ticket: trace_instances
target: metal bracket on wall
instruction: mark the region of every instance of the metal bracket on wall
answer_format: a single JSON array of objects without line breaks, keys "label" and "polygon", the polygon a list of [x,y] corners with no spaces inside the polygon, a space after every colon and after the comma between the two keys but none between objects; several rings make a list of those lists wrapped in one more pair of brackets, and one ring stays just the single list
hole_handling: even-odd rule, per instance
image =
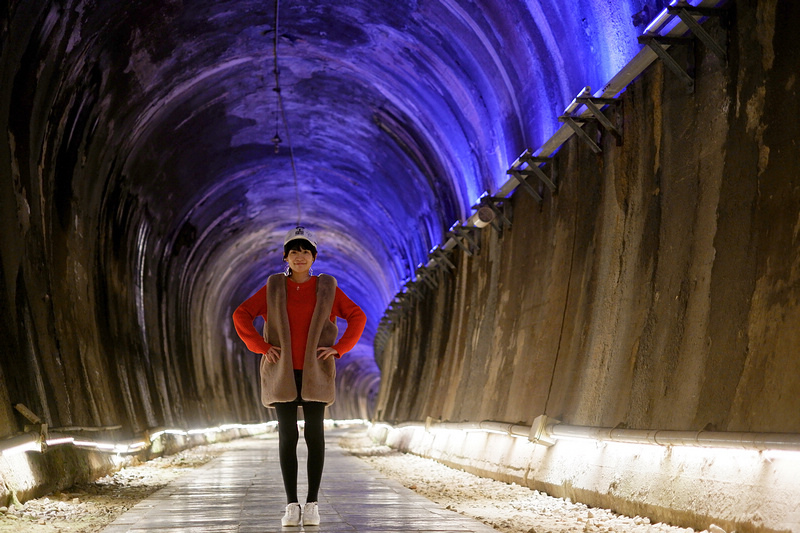
[{"label": "metal bracket on wall", "polygon": [[396,305],[393,304],[392,308],[401,316],[409,310],[411,304],[410,299],[410,294],[407,292],[399,292],[395,299]]},{"label": "metal bracket on wall", "polygon": [[406,293],[408,300],[420,301],[423,299],[423,295],[418,287],[418,283],[414,281],[409,281],[406,285]]},{"label": "metal bracket on wall", "polygon": [[407,305],[404,297],[396,300],[396,302],[390,310],[391,314],[391,319],[392,325],[400,321],[404,317],[407,312]]},{"label": "metal bracket on wall", "polygon": [[637,38],[639,42],[648,46],[656,53],[667,66],[672,71],[683,81],[689,92],[694,92],[694,54],[690,52],[687,68],[682,67],[667,51],[667,48],[663,45],[685,45],[694,47],[694,39],[690,37],[666,37],[655,35],[644,35]]},{"label": "metal bracket on wall", "polygon": [[[555,194],[557,190],[555,183],[556,179],[556,168],[553,158],[539,157],[534,156],[530,149],[526,149],[512,164],[507,173],[516,179],[524,189],[536,199],[540,204],[543,200],[542,191],[537,189],[527,181],[528,177],[534,176],[550,189],[551,193]],[[540,165],[549,163],[550,176],[547,176]]]},{"label": "metal bracket on wall", "polygon": [[399,299],[395,298],[389,305],[386,310],[385,315],[386,320],[387,318],[387,326],[394,326],[397,320],[402,314],[402,310],[400,307]]},{"label": "metal bracket on wall", "polygon": [[441,265],[448,269],[456,269],[455,265],[451,262],[444,251],[438,246],[437,246],[429,252],[429,257],[437,266]]},{"label": "metal bracket on wall", "polygon": [[473,238],[472,233],[478,229],[476,227],[464,226],[459,221],[451,227],[449,232],[445,235],[449,238],[452,238],[456,245],[460,248],[469,256],[480,252],[480,244]]},{"label": "metal bracket on wall", "polygon": [[[46,449],[46,442],[48,438],[48,424],[42,421],[41,418],[23,404],[21,402],[14,405],[15,409],[31,423],[27,424],[23,428],[25,433],[30,433],[34,432],[38,434],[37,439],[38,445],[43,453]],[[0,455],[2,455],[2,451],[0,451]]]},{"label": "metal bracket on wall", "polygon": [[497,197],[487,195],[483,195],[480,199],[479,203],[472,206],[478,215],[478,219],[484,226],[490,224],[500,234],[505,227],[511,228],[512,224],[510,219],[512,207],[507,198]]},{"label": "metal bracket on wall", "polygon": [[[559,120],[569,126],[576,134],[580,138],[587,143],[594,153],[601,153],[602,149],[582,128],[583,124],[590,122],[597,122],[614,137],[618,146],[622,144],[622,135],[620,131],[602,111],[604,107],[618,104],[619,100],[615,98],[593,97],[588,86],[581,91],[565,110],[563,115],[559,116]],[[577,110],[582,104],[588,113],[577,114]]]},{"label": "metal bracket on wall", "polygon": [[416,271],[416,281],[409,280],[405,284],[405,290],[397,293],[386,309],[383,316],[378,325],[374,339],[373,347],[376,354],[381,354],[395,326],[414,309],[415,302],[420,301],[424,298],[423,287],[433,290],[439,287],[439,281],[437,272],[440,268],[446,271],[457,268],[448,257],[449,250],[444,250],[436,246],[429,252],[427,264],[418,265]]},{"label": "metal bracket on wall", "polygon": [[[724,63],[727,59],[726,50],[703,28],[695,17],[706,17],[715,16],[722,17],[726,12],[726,7],[696,7],[683,0],[674,6],[669,6],[666,11],[671,15],[679,17],[693,35],[698,39]],[[648,33],[637,38],[639,42],[648,46],[658,55],[667,66],[671,70],[685,83],[691,93],[694,89],[694,53],[689,53],[689,67],[685,69],[666,51],[669,45],[685,45],[694,46],[695,38],[691,37],[667,37],[654,33]]]},{"label": "metal bracket on wall", "polygon": [[438,282],[432,272],[425,267],[425,265],[420,264],[415,272],[417,279],[422,281],[426,286],[432,290],[438,287]]}]

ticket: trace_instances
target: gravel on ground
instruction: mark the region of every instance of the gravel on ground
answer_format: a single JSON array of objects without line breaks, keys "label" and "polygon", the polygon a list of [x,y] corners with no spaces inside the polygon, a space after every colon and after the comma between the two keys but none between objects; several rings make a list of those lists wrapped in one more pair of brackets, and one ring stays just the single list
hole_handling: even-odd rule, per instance
[{"label": "gravel on ground", "polygon": [[[617,514],[607,509],[595,508],[566,499],[556,498],[529,488],[481,477],[411,454],[404,454],[386,446],[375,445],[363,430],[350,432],[339,441],[341,446],[387,476],[446,508],[476,519],[503,533],[556,533],[579,532],[616,533],[693,533],[694,529],[676,527],[661,523],[653,523],[646,517],[630,517]],[[726,533],[722,528],[711,526],[710,533]]]},{"label": "gravel on ground", "polygon": [[169,456],[160,457],[146,462],[134,462],[129,466],[93,482],[74,486],[66,490],[27,501],[18,506],[0,507],[0,533],[93,533],[101,531],[123,513],[187,471],[202,465],[223,453],[233,443],[224,442],[194,447]]}]

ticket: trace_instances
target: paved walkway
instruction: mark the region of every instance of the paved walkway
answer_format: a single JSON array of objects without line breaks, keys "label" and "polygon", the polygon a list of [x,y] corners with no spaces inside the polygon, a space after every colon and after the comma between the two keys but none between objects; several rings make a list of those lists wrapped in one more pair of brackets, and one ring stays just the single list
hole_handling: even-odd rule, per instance
[{"label": "paved walkway", "polygon": [[[104,533],[164,532],[203,533],[238,532],[276,532],[289,533],[301,531],[326,532],[454,532],[497,533],[493,529],[479,522],[445,509],[384,476],[361,460],[344,452],[336,443],[335,433],[328,431],[326,461],[321,490],[319,495],[321,526],[281,527],[280,520],[286,503],[278,463],[277,435],[273,434],[237,441],[236,447],[197,469],[184,475],[122,515],[105,529]],[[305,493],[305,445],[301,435],[298,451],[299,461],[299,493],[302,504]]]}]

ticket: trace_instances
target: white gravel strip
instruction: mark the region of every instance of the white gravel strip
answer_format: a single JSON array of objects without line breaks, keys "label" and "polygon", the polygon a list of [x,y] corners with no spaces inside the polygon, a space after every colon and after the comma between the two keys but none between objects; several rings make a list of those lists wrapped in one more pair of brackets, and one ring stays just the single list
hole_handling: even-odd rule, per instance
[{"label": "white gravel strip", "polygon": [[[399,452],[388,447],[375,445],[364,431],[353,431],[340,440],[340,446],[381,472],[431,500],[449,509],[474,518],[504,533],[520,532],[529,533],[593,532],[636,533],[660,532],[669,533],[694,533],[693,528],[682,528],[660,523],[651,524],[648,518],[619,515],[607,509],[591,508],[581,503],[574,503],[567,499],[556,498],[529,488],[481,477],[440,464],[433,460]],[[722,528],[712,526],[709,533],[726,533]]]}]

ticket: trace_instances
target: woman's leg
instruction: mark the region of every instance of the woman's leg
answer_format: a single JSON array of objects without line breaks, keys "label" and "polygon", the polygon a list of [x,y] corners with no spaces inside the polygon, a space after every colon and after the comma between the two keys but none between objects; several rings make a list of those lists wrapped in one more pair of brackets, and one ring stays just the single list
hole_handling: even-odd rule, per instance
[{"label": "woman's leg", "polygon": [[298,502],[297,491],[297,477],[298,465],[296,449],[299,437],[297,425],[297,410],[298,404],[293,402],[274,404],[277,412],[279,441],[279,456],[281,471],[288,503]]},{"label": "woman's leg", "polygon": [[309,487],[308,492],[307,502],[314,502],[318,501],[318,493],[321,481],[324,463],[325,446],[324,433],[324,417],[325,403],[321,402],[306,402],[302,403],[305,422],[304,436],[308,450],[308,461],[307,465],[308,483]]}]

